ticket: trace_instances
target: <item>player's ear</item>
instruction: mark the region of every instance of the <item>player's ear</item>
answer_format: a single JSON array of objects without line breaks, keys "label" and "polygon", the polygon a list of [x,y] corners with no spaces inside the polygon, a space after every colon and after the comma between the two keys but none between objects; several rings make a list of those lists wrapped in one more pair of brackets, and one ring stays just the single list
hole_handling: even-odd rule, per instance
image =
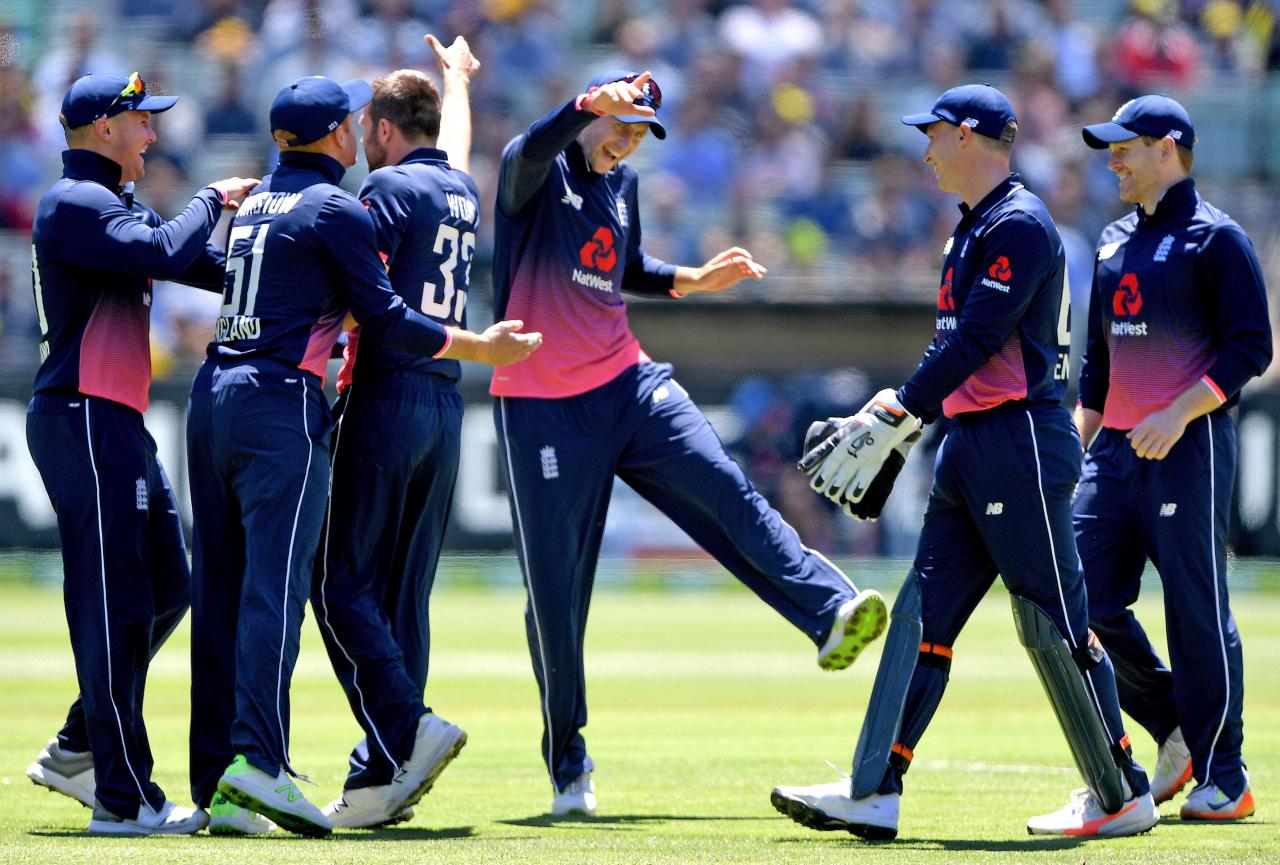
[{"label": "player's ear", "polygon": [[384,144],[389,141],[392,136],[394,130],[390,121],[387,118],[383,117],[377,120],[376,137],[378,141]]}]

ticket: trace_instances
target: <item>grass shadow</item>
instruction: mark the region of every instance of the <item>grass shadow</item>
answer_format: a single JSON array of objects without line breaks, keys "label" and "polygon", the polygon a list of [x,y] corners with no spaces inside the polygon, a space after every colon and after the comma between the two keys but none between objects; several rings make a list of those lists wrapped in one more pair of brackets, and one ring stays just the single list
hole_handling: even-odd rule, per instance
[{"label": "grass shadow", "polygon": [[[819,839],[830,845],[851,848],[877,848],[885,850],[905,850],[964,852],[1018,852],[1051,851],[1073,849],[1087,843],[1085,839],[1064,837],[1044,836],[1033,838],[1000,840],[996,839],[971,840],[961,839],[902,838],[882,841],[870,841],[845,835]],[[774,843],[814,843],[815,838],[787,838],[773,838]]]},{"label": "grass shadow", "polygon": [[646,814],[617,814],[593,816],[575,815],[554,816],[549,813],[525,818],[500,820],[494,822],[507,825],[540,828],[568,828],[574,826],[596,826],[602,828],[616,828],[654,824],[677,821],[751,821],[768,818],[694,815]]},{"label": "grass shadow", "polygon": [[[328,836],[325,840],[342,842],[389,841],[465,840],[478,837],[475,828],[471,826],[448,827],[437,829],[401,826],[377,829],[345,831]],[[275,842],[286,840],[311,842],[315,840],[282,830],[258,836],[226,836],[202,834],[195,836],[111,836],[91,835],[83,830],[45,829],[28,830],[28,835],[45,838],[103,839],[108,841],[131,840],[147,837],[198,837],[214,844],[241,841],[269,840]]]}]

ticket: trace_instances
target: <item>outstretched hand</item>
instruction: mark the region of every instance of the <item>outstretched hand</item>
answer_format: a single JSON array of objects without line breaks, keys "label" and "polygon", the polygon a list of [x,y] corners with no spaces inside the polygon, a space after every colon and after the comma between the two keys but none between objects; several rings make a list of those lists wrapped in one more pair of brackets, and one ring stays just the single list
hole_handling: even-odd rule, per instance
[{"label": "outstretched hand", "polygon": [[716,254],[700,268],[681,268],[677,273],[675,291],[682,295],[699,292],[716,293],[726,290],[744,279],[761,280],[768,270],[754,260],[750,252],[744,248],[734,247]]},{"label": "outstretched hand", "polygon": [[542,334],[538,332],[522,333],[523,321],[517,320],[504,320],[491,325],[480,336],[486,343],[487,356],[484,361],[496,367],[524,360],[540,346],[542,341]]},{"label": "outstretched hand", "polygon": [[456,75],[469,81],[480,68],[482,63],[473,55],[465,37],[457,36],[451,45],[446,48],[433,34],[426,34],[423,38],[433,51],[439,64],[442,76]]},{"label": "outstretched hand", "polygon": [[632,81],[614,81],[595,88],[588,92],[585,104],[587,109],[599,115],[643,117],[656,117],[656,111],[648,106],[635,104],[635,100],[642,98],[645,94],[644,89],[651,78],[651,72],[645,71]]}]

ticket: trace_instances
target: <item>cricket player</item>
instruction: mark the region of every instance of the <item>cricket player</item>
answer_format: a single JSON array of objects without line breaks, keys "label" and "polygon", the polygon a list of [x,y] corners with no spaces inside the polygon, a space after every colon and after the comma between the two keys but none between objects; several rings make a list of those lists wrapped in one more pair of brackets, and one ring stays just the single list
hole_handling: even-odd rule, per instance
[{"label": "cricket player", "polygon": [[[349,309],[365,330],[389,346],[422,355],[503,363],[523,358],[539,344],[537,334],[518,334],[519,322],[496,326],[482,335],[438,323],[412,310],[390,289],[366,207],[336,185],[356,157],[357,132],[352,114],[370,101],[370,85],[312,76],[282,88],[272,103],[269,122],[281,154],[279,167],[241,207],[230,231],[223,307],[207,357],[194,382],[189,405],[188,444],[194,515],[191,766],[193,797],[203,806],[219,793],[224,815],[210,830],[256,834],[267,827],[244,809],[303,836],[326,836],[332,824],[295,786],[288,751],[289,689],[328,489],[330,410],[322,389],[325,366]],[[432,737],[424,716],[395,780],[399,809],[419,798],[432,763]]]},{"label": "cricket player", "polygon": [[743,279],[760,279],[766,272],[744,249],[727,249],[700,267],[678,267],[646,255],[642,249],[636,172],[624,162],[650,132],[661,140],[667,132],[656,116],[663,97],[651,74],[619,71],[596,76],[582,93],[539,120],[505,147],[499,181],[494,273],[496,314],[517,317],[547,335],[547,345],[528,360],[495,371],[491,384],[499,446],[506,466],[516,545],[528,593],[527,637],[542,700],[544,757],[553,787],[552,815],[596,812],[592,765],[581,730],[588,723],[582,651],[589,601],[612,485],[617,475],[672,519],[738,578],[816,643],[824,669],[846,668],[885,625],[885,607],[877,592],[861,591],[826,558],[804,546],[796,533],[751,485],[666,364],[655,363],[643,352],[629,327],[622,291],[661,297],[723,291]]},{"label": "cricket player", "polygon": [[233,208],[258,181],[233,177],[207,186],[169,223],[133,197],[133,183],[145,174],[145,150],[157,140],[151,117],[172,107],[178,97],[152,95],[136,71],[129,78],[109,73],[88,74],[74,81],[63,98],[60,116],[68,146],[63,153],[63,177],[42,197],[33,229],[32,284],[41,332],[40,357],[26,424],[29,447],[56,513],[64,565],[64,598],[80,693],[63,728],[26,771],[34,782],[70,796],[93,808],[89,833],[123,835],[196,833],[209,820],[206,812],[175,806],[151,778],[153,761],[141,709],[148,662],[183,617],[189,603],[190,579],[175,498],[144,422],[151,376],[149,333],[152,278],[173,280],[212,290],[220,290],[224,256],[207,242],[224,208]]},{"label": "cricket player", "polygon": [[[1089,444],[1074,505],[1075,529],[1089,595],[1090,623],[1116,664],[1121,706],[1161,745],[1152,789],[1156,803],[1171,799],[1193,776],[1197,783],[1180,808],[1182,820],[1240,819],[1254,813],[1255,805],[1241,757],[1243,678],[1240,637],[1227,600],[1227,536],[1237,451],[1231,410],[1243,386],[1268,366],[1272,350],[1266,290],[1257,256],[1237,222],[1199,196],[1191,175],[1196,132],[1184,107],[1166,96],[1148,95],[1126,102],[1110,121],[1083,128],[1088,146],[1111,151],[1107,167],[1119,177],[1119,198],[1136,206],[1133,212],[1105,228],[1099,240],[1077,419],[1082,440]],[[1141,575],[1148,560],[1156,566],[1163,585],[1171,669],[1162,662],[1130,608],[1139,595]]]},{"label": "cricket player", "polygon": [[946,688],[956,636],[999,573],[1011,595],[1016,628],[1055,710],[1086,785],[1062,810],[1029,820],[1032,834],[1125,835],[1147,831],[1160,819],[1144,772],[1133,760],[1122,724],[1112,666],[1088,630],[1086,593],[1073,540],[1070,507],[1082,449],[1069,413],[1061,404],[1067,378],[1069,302],[1062,242],[1046,208],[1008,168],[1018,121],[1006,96],[988,85],[965,85],[943,92],[930,111],[902,118],[929,137],[923,161],[933,169],[940,189],[960,196],[961,219],[946,245],[937,308],[937,333],[916,371],[900,389],[882,391],[802,460],[814,489],[841,504],[860,500],[890,454],[913,433],[917,419],[931,421],[941,412],[955,422],[940,448],[916,558],[895,603],[888,637],[858,743],[851,780],[811,787],[778,787],[771,794],[775,808],[812,829],[843,829],[868,839],[891,839],[897,835],[904,774]]},{"label": "cricket player", "polygon": [[[430,648],[428,605],[458,471],[463,403],[455,385],[460,375],[459,362],[405,352],[357,329],[351,335],[339,380],[332,445],[332,486],[311,598],[333,666],[365,735],[350,756],[351,769],[340,797],[323,809],[335,826],[357,828],[407,820],[412,810],[393,809],[397,792],[393,779],[411,752],[420,717],[430,728],[434,756],[425,782],[430,786],[466,742],[465,732],[430,712],[423,702]],[[422,71],[403,69],[373,81],[373,98],[363,113],[364,148],[371,172],[358,194],[373,221],[378,252],[386,264],[392,288],[410,306],[445,326],[466,327],[466,303],[479,214],[478,192],[467,170],[470,145],[469,81],[480,65],[461,36],[447,49],[429,34],[425,37],[441,66],[444,95]]]}]

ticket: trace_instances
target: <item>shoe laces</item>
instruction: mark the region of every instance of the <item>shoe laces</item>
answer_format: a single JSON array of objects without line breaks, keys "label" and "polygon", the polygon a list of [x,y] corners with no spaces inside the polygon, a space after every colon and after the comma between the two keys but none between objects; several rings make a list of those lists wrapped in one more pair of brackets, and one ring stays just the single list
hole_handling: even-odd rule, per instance
[{"label": "shoe laces", "polygon": [[841,767],[829,760],[825,760],[826,765],[834,771],[843,779],[852,783],[852,776]]},{"label": "shoe laces", "polygon": [[1084,814],[1095,799],[1095,795],[1092,790],[1086,787],[1082,787],[1073,790],[1067,807],[1072,814]]}]

